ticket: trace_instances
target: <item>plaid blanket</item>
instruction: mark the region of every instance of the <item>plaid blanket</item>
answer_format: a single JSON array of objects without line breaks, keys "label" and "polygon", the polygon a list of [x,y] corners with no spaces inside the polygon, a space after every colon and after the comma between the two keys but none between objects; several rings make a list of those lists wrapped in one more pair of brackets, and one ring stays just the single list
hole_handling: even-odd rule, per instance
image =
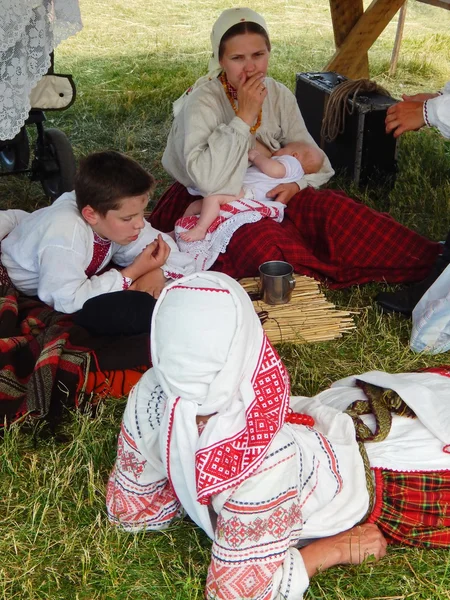
[{"label": "plaid blanket", "polygon": [[63,406],[79,407],[87,402],[94,403],[106,395],[119,396],[127,394],[130,388],[150,365],[149,335],[128,336],[94,337],[82,328],[74,324],[70,315],[59,313],[37,299],[21,296],[10,282],[5,269],[0,265],[0,426],[9,424],[27,415],[37,418],[47,417],[55,423],[59,419]]},{"label": "plaid blanket", "polygon": [[[427,275],[436,257],[441,251],[440,244],[430,241],[400,224],[387,214],[377,212],[337,191],[331,190],[318,190],[308,187],[297,194],[288,204],[283,221],[279,224],[270,219],[263,219],[258,222],[244,225],[234,233],[225,253],[221,254],[211,268],[237,278],[256,276],[260,264],[268,260],[284,260],[292,264],[296,273],[312,276],[327,283],[330,287],[340,288],[372,281],[401,282],[418,281]],[[149,219],[153,226],[163,231],[172,231],[177,218],[181,217],[192,198],[182,184],[175,183],[163,195]]]}]

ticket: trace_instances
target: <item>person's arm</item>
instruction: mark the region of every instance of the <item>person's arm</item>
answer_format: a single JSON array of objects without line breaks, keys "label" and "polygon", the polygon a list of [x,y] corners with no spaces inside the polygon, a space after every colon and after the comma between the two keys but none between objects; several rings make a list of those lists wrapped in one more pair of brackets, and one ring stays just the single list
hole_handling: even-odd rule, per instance
[{"label": "person's arm", "polygon": [[340,564],[360,564],[370,556],[378,560],[386,554],[387,542],[380,530],[375,524],[363,524],[333,536],[317,540],[299,550],[309,578],[333,566]]},{"label": "person's arm", "polygon": [[185,136],[183,152],[186,173],[204,197],[216,193],[238,194],[248,165],[248,159],[247,154],[251,138],[249,125],[236,116],[226,123],[222,122],[221,108],[217,105],[211,106],[208,98],[202,97],[194,105],[191,101],[184,111],[185,125]]},{"label": "person's arm", "polygon": [[22,219],[31,213],[18,209],[0,210],[0,241],[7,235],[19,224]]},{"label": "person's arm", "polygon": [[[206,600],[225,600],[229,598],[229,586],[233,586],[234,598],[273,598],[279,600],[300,600],[309,585],[309,578],[302,556],[297,548],[290,545],[298,535],[298,531],[302,526],[302,509],[296,499],[288,499],[293,493],[281,494],[266,482],[265,490],[256,485],[250,498],[242,500],[234,495],[225,503],[218,517],[206,584]],[[255,512],[250,511],[253,505]]]},{"label": "person's arm", "polygon": [[443,95],[436,93],[423,93],[410,96],[406,95],[402,95],[402,101],[393,105],[388,109],[385,122],[386,126],[386,133],[392,133],[396,138],[408,131],[416,131],[426,125],[437,127],[444,137],[450,138],[450,95],[446,87],[445,91]]},{"label": "person's arm", "polygon": [[161,530],[167,528],[174,518],[181,516],[181,507],[166,477],[159,479],[155,478],[151,467],[145,458],[138,449],[130,431],[122,425],[118,440],[118,449],[116,461],[108,481],[106,503],[109,522],[129,532],[138,532],[144,530]]},{"label": "person's arm", "polygon": [[157,239],[152,242],[141,251],[135,258],[131,264],[124,268],[121,272],[123,276],[128,278],[133,281],[147,274],[161,269],[170,255],[170,247],[162,238],[161,233]]},{"label": "person's arm", "polygon": [[301,497],[302,467],[299,463],[297,452],[289,436],[281,440],[278,447],[271,447],[271,452],[257,472],[237,487],[224,503],[219,496],[216,503],[214,496],[212,504],[218,514],[206,586],[206,599],[223,600],[228,598],[228,585],[233,585],[235,598],[271,598],[279,600],[300,600],[309,583],[309,577],[301,554],[294,544],[301,538],[303,526],[303,507],[315,493],[308,494],[308,501]]},{"label": "person's arm", "polygon": [[264,144],[258,140],[256,138],[255,143],[255,147],[254,149],[268,158],[270,158],[273,154],[269,148]]},{"label": "person's arm", "polygon": [[163,158],[163,165],[166,170],[183,183],[199,190],[203,196],[223,193],[236,195],[240,192],[248,161],[247,153],[252,143],[250,128],[266,95],[258,91],[256,102],[255,95],[256,79],[250,78],[238,91],[238,114],[234,115],[233,110],[225,94],[220,81],[214,80],[194,91],[187,100],[182,112],[175,118]]},{"label": "person's arm", "polygon": [[84,269],[85,257],[75,251],[57,246],[47,246],[37,257],[39,264],[39,277],[37,293],[40,300],[53,307],[60,312],[71,314],[81,309],[83,305],[88,299],[105,293],[123,290],[129,288],[129,283],[118,269],[111,269],[100,275],[95,275],[90,278],[86,276]]},{"label": "person's arm", "polygon": [[280,179],[286,177],[286,170],[285,166],[281,163],[277,161],[267,157],[260,153],[256,150],[250,150],[248,154],[249,159],[261,172],[270,177]]},{"label": "person's arm", "polygon": [[156,299],[160,296],[161,292],[169,280],[169,279],[165,277],[163,270],[159,268],[143,275],[133,282],[129,289],[137,291],[143,291],[148,293]]},{"label": "person's arm", "polygon": [[[110,522],[128,531],[135,532],[145,530],[159,530],[168,527],[173,519],[182,515],[182,508],[167,478],[165,469],[157,448],[159,444],[155,444],[159,431],[154,431],[155,437],[151,440],[154,445],[144,455],[139,448],[139,443],[143,444],[142,431],[136,424],[137,415],[142,407],[146,410],[147,398],[151,396],[160,405],[162,413],[164,411],[165,395],[153,379],[150,370],[145,373],[134,388],[130,392],[124,413],[117,446],[117,457],[107,485],[107,511]],[[149,434],[145,438],[148,443]]]},{"label": "person's arm", "polygon": [[442,135],[446,138],[450,138],[450,93],[444,93],[444,94],[428,100],[424,102],[424,116],[427,125],[437,127]]}]

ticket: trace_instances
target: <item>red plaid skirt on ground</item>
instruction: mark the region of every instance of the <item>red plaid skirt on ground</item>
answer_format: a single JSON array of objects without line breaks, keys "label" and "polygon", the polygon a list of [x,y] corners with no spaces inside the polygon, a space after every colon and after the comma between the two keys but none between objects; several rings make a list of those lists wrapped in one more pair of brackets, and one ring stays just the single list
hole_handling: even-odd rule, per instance
[{"label": "red plaid skirt on ground", "polygon": [[396,472],[378,468],[374,470],[376,486],[376,497],[374,509],[367,522],[376,523],[390,543],[396,543],[419,547],[450,547],[450,471],[420,472]]},{"label": "red plaid skirt on ground", "polygon": [[[259,264],[269,260],[284,260],[292,264],[296,273],[308,275],[324,281],[331,287],[338,288],[375,281],[384,281],[392,283],[418,281],[426,276],[441,249],[440,244],[430,241],[400,224],[387,214],[377,212],[337,191],[331,190],[318,190],[308,187],[294,196],[288,206],[282,223],[277,223],[270,219],[263,219],[259,222],[245,225],[235,232],[224,254],[220,255],[211,269],[238,278],[257,275]],[[175,221],[182,216],[189,203],[198,197],[191,196],[183,185],[175,183],[163,195],[149,219],[154,227],[165,232],[173,230]]]}]

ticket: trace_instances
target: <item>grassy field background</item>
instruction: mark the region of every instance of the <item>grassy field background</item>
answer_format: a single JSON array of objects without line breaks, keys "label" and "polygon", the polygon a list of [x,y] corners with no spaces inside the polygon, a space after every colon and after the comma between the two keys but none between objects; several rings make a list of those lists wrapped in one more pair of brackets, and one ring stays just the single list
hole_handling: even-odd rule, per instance
[{"label": "grassy field background", "polygon": [[[210,547],[207,537],[189,522],[178,523],[164,533],[130,536],[113,530],[107,523],[104,504],[105,483],[114,460],[116,438],[125,399],[105,403],[94,420],[88,415],[68,415],[62,432],[65,440],[54,439],[39,425],[32,431],[17,427],[8,431],[0,442],[0,597],[4,600],[33,599],[72,600],[192,600],[202,598]],[[66,113],[48,114],[49,126],[59,127],[68,134],[78,158],[97,149],[114,148],[129,153],[151,171],[158,180],[156,200],[170,181],[159,164],[170,125],[171,102],[205,71],[210,52],[209,35],[212,24],[222,10],[239,3],[208,0],[148,1],[81,0],[84,30],[58,47],[56,54],[56,72],[73,74],[77,84],[77,101]],[[312,345],[283,345],[278,348],[290,370],[294,394],[314,394],[339,377],[373,368],[397,372],[450,361],[449,356],[430,357],[412,354],[408,347],[410,322],[401,318],[380,316],[371,299],[384,286],[375,284],[337,292],[324,291],[338,306],[354,310],[358,328],[340,340]],[[399,174],[393,190],[383,188],[358,190],[342,180],[331,183],[377,209],[388,211],[399,221],[434,239],[442,239],[450,226],[449,145],[433,130],[404,135],[399,148]],[[410,598],[416,600],[450,599],[450,561],[448,552],[393,548],[379,564],[334,568],[315,578],[306,598],[393,600]],[[394,94],[439,89],[450,77],[450,12],[410,0],[398,69],[394,79],[387,76],[397,22],[395,18],[370,51],[371,75]],[[263,0],[247,4],[264,14],[269,25],[273,46],[270,74],[293,89],[296,72],[320,71],[334,51],[330,14],[327,0]],[[25,179],[9,177],[0,179],[0,208],[14,207],[32,210],[47,203],[40,186]]]}]

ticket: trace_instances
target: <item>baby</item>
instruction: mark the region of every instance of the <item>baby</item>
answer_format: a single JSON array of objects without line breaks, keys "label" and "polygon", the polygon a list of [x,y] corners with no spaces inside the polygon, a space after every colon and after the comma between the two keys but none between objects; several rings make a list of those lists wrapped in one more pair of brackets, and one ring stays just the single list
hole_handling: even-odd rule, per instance
[{"label": "baby", "polygon": [[219,214],[221,205],[226,204],[238,199],[246,198],[261,201],[268,201],[266,194],[276,186],[282,183],[298,182],[306,174],[314,173],[320,170],[324,159],[324,153],[318,148],[309,144],[298,142],[291,142],[276,152],[270,159],[256,149],[250,150],[248,154],[249,161],[253,164],[246,171],[241,192],[236,196],[225,194],[214,194],[191,203],[185,212],[184,216],[200,215],[196,227],[179,235],[186,243],[204,239],[210,226]]}]

